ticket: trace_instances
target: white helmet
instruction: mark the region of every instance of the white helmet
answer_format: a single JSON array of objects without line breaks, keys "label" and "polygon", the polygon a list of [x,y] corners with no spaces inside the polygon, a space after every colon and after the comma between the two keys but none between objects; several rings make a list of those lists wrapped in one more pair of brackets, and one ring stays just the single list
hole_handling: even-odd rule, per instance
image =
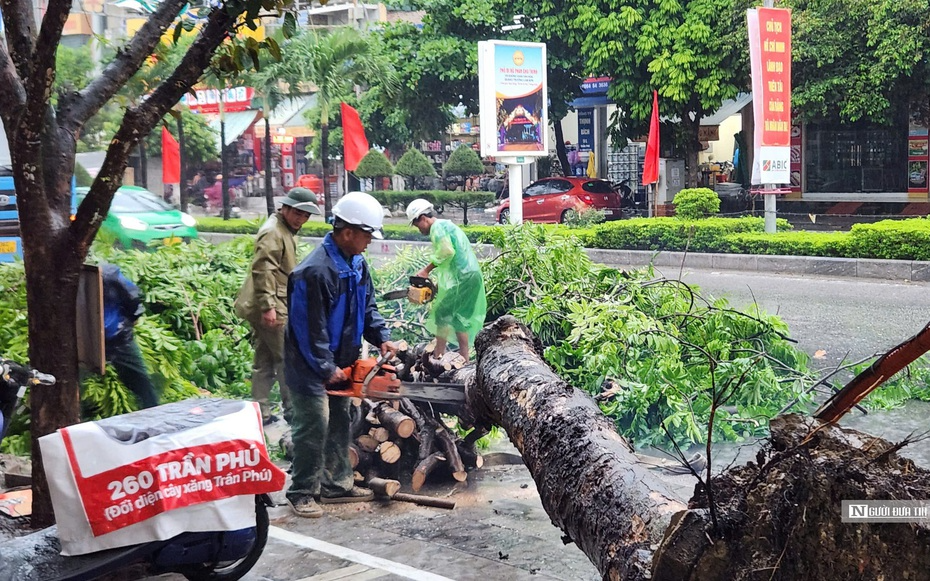
[{"label": "white helmet", "polygon": [[406,215],[411,224],[419,217],[424,214],[434,212],[434,205],[426,199],[419,198],[410,202],[406,209]]},{"label": "white helmet", "polygon": [[383,238],[381,231],[383,224],[383,209],[379,202],[369,194],[362,192],[350,192],[340,199],[332,209],[333,216],[347,223],[361,228],[372,233],[373,237],[379,239]]}]

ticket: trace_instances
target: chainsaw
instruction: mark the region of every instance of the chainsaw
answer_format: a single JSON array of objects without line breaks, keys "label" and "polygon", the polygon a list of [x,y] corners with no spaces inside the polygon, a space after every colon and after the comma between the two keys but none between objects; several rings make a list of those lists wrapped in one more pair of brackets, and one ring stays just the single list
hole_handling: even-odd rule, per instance
[{"label": "chainsaw", "polygon": [[411,276],[409,280],[410,285],[406,288],[396,290],[385,293],[382,297],[383,300],[390,300],[406,298],[412,303],[417,304],[423,304],[429,302],[434,299],[438,290],[434,282],[427,277]]},{"label": "chainsaw", "polygon": [[461,405],[465,403],[465,392],[464,384],[446,383],[414,382],[400,381],[396,375],[396,368],[386,363],[386,359],[382,357],[376,360],[372,358],[359,359],[352,366],[342,369],[349,380],[339,385],[331,386],[327,391],[327,395],[334,396],[394,400],[403,398],[435,404]]}]

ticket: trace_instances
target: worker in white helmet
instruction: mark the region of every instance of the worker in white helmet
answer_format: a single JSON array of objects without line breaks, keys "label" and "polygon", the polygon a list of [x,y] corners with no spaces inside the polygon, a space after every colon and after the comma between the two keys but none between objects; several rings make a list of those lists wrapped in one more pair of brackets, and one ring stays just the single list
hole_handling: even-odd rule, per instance
[{"label": "worker in white helmet", "polygon": [[483,279],[476,256],[465,233],[449,220],[438,219],[432,203],[424,199],[415,199],[407,207],[406,212],[409,222],[432,241],[430,263],[417,274],[426,278],[434,272],[438,291],[425,326],[436,336],[436,344],[432,355],[438,357],[444,353],[448,342],[454,338],[458,345],[458,351],[467,361],[470,353],[470,346],[485,320],[487,305]]},{"label": "worker in white helmet", "polygon": [[289,316],[285,341],[285,378],[291,393],[293,458],[291,470],[292,483],[286,494],[289,503],[299,517],[321,517],[324,511],[317,502],[324,504],[367,501],[373,498],[372,491],[354,486],[353,471],[349,463],[348,448],[350,442],[349,397],[327,397],[326,388],[347,382],[343,369],[359,359],[362,338],[379,349],[382,355],[391,356],[398,348],[390,339],[389,330],[374,301],[374,291],[369,267],[362,254],[374,238],[382,239],[383,208],[371,195],[360,192],[352,192],[343,197],[333,208],[333,230],[313,252],[294,269],[288,283]]}]

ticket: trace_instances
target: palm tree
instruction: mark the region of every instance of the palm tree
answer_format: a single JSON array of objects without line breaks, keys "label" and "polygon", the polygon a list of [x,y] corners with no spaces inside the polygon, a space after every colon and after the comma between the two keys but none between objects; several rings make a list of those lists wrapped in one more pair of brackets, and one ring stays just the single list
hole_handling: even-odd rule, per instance
[{"label": "palm tree", "polygon": [[303,82],[315,87],[321,114],[319,133],[326,218],[331,217],[332,201],[328,186],[329,166],[328,140],[330,115],[338,110],[339,103],[351,95],[355,86],[365,85],[372,79],[377,79],[379,84],[391,90],[396,86],[396,75],[390,63],[380,52],[379,48],[371,38],[352,28],[342,27],[326,32],[310,30],[290,40],[284,48],[286,76],[292,93],[300,92],[298,85]]},{"label": "palm tree", "polygon": [[269,62],[264,62],[259,70],[251,71],[240,76],[244,84],[251,86],[262,100],[262,109],[265,127],[263,162],[265,177],[265,188],[266,208],[269,216],[275,212],[273,197],[271,158],[271,143],[270,118],[272,113],[286,98],[280,86],[285,67],[284,62],[268,59],[262,59]]}]

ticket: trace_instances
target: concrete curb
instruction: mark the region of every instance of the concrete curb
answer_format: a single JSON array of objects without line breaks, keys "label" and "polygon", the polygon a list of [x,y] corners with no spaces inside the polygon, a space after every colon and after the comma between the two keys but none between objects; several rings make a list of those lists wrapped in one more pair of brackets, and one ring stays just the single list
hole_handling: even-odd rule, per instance
[{"label": "concrete curb", "polygon": [[[613,250],[589,248],[585,251],[593,261],[613,267],[642,267],[651,263],[658,267],[678,267],[703,269],[754,272],[769,274],[788,274],[903,281],[930,281],[930,261],[919,261],[791,256],[694,253],[666,251]],[[411,246],[428,246],[429,242],[421,241],[389,240],[374,240],[367,251],[372,257],[387,258],[395,256],[401,248]],[[200,233],[201,238],[211,242],[219,242],[232,239],[238,235],[221,233]],[[302,241],[315,245],[321,242],[322,238],[304,237]],[[490,255],[491,245],[480,245],[479,254]]]}]

